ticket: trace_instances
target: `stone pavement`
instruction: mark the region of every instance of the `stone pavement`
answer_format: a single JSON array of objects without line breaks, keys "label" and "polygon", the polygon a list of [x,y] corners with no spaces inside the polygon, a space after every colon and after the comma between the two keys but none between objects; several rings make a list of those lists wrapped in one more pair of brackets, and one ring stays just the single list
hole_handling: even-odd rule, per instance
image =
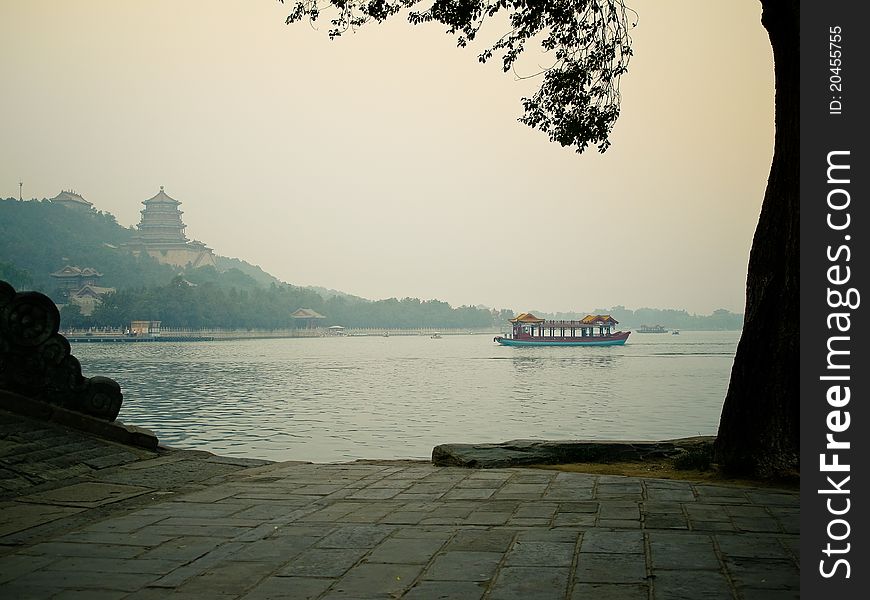
[{"label": "stone pavement", "polygon": [[[691,599],[772,600],[798,597],[798,491],[516,468],[478,470],[403,461],[360,461],[346,464],[272,463],[224,458],[201,452],[134,449],[50,426],[43,428],[1,414],[0,463],[6,483],[0,503],[0,599],[171,599],[389,599]],[[64,440],[79,446],[58,451]]]}]

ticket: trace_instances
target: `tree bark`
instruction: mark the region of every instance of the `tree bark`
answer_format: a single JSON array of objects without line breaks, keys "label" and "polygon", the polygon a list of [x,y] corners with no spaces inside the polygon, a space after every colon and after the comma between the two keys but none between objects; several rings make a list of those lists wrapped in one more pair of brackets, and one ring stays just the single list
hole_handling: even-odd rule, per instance
[{"label": "tree bark", "polygon": [[762,23],[768,32],[773,49],[775,84],[775,136],[772,166],[749,258],[744,327],[737,350],[715,444],[716,461],[726,473],[770,477],[799,471],[799,84],[799,0],[762,0]]}]

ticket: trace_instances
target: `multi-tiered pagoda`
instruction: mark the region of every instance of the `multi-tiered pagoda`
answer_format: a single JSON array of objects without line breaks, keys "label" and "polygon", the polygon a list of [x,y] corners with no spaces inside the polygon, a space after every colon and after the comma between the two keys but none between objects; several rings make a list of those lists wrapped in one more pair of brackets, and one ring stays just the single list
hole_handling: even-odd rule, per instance
[{"label": "multi-tiered pagoda", "polygon": [[197,240],[188,240],[185,234],[185,225],[181,218],[182,212],[178,208],[181,203],[167,195],[162,185],[159,192],[150,199],[143,201],[145,209],[141,211],[142,216],[137,232],[127,246],[136,254],[145,252],[162,263],[183,267],[217,266],[212,249]]}]

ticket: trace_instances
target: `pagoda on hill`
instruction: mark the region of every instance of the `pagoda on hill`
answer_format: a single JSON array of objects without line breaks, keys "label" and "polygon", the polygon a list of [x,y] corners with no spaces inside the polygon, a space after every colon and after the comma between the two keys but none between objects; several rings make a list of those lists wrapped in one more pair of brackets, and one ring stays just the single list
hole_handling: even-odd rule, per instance
[{"label": "pagoda on hill", "polygon": [[134,254],[139,255],[144,252],[163,263],[181,267],[191,266],[195,268],[206,266],[216,266],[216,260],[212,249],[201,242],[188,239],[185,234],[185,225],[181,219],[182,212],[178,207],[182,204],[165,193],[162,185],[159,192],[151,198],[142,202],[145,207],[141,212],[142,217],[136,233],[127,246]]},{"label": "pagoda on hill", "polygon": [[142,202],[145,207],[141,212],[142,217],[138,227],[138,236],[145,245],[174,244],[185,244],[189,241],[184,232],[186,226],[180,216],[184,213],[177,208],[181,203],[166,194],[162,185],[159,192],[151,198]]}]

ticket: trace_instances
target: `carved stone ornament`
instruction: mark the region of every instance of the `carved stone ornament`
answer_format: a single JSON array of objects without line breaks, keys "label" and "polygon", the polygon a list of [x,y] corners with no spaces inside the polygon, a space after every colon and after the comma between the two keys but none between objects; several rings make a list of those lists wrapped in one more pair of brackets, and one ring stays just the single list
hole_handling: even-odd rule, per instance
[{"label": "carved stone ornament", "polygon": [[67,339],[59,333],[60,317],[58,309],[51,299],[39,292],[16,292],[10,284],[0,280],[0,389],[60,406],[109,421],[114,421],[120,410],[123,398],[120,386],[116,381],[105,377],[83,378],[79,361],[70,354],[70,345]]}]

